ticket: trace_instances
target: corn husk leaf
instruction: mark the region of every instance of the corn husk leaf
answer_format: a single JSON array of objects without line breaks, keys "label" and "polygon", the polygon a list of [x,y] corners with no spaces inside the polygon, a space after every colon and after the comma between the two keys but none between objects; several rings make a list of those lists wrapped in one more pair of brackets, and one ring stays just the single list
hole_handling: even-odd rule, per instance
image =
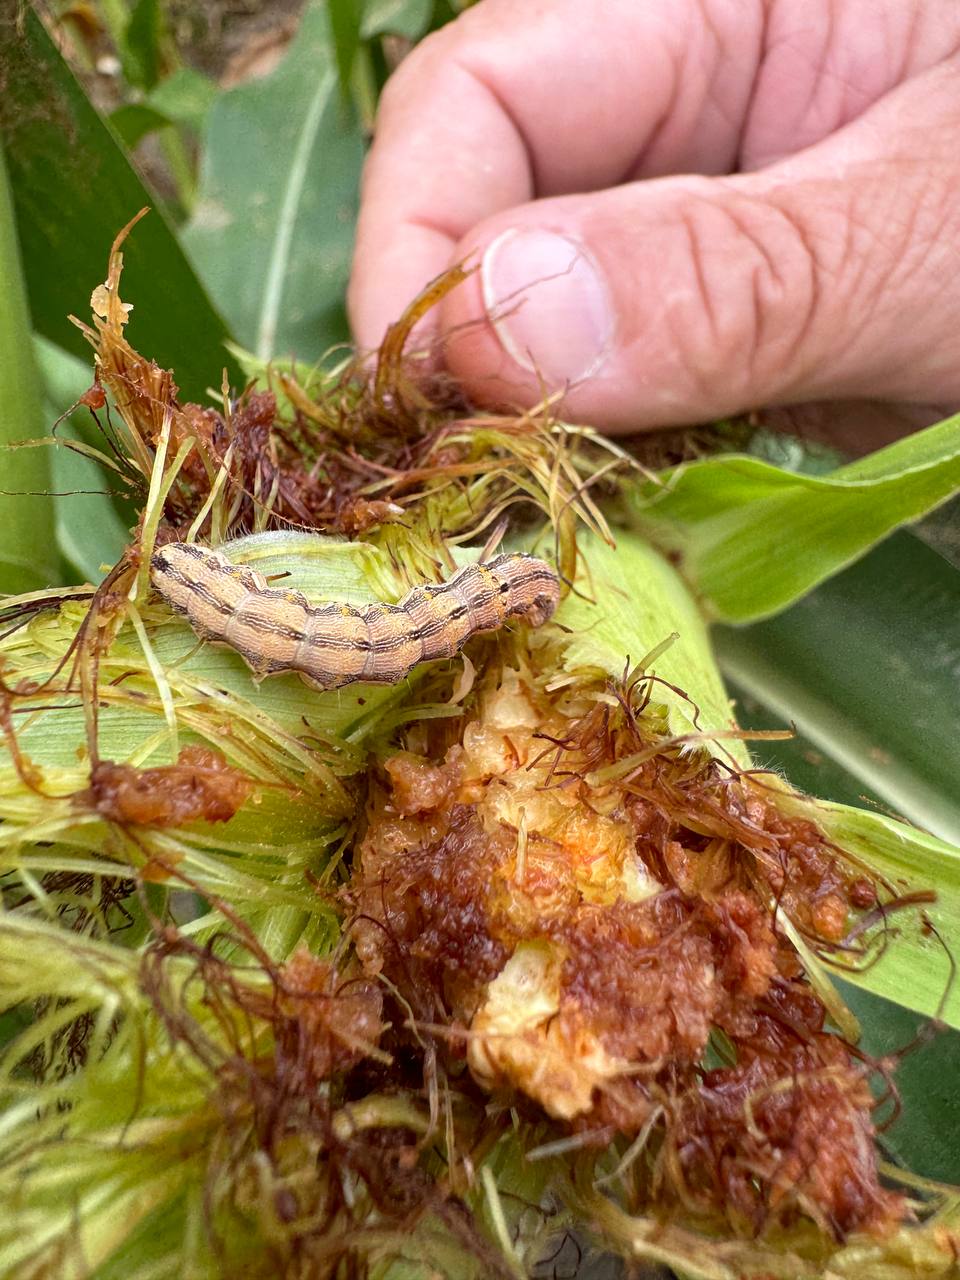
[{"label": "corn husk leaf", "polygon": [[[0,915],[0,1008],[37,1002],[37,1015],[6,1046],[0,1068],[0,1191],[6,1208],[0,1223],[0,1274],[18,1280],[45,1274],[75,1280],[95,1274],[134,1280],[236,1274],[266,1280],[295,1265],[297,1232],[305,1236],[321,1274],[324,1259],[352,1241],[380,1280],[433,1276],[504,1277],[512,1274],[477,1233],[474,1254],[464,1246],[467,1227],[454,1215],[423,1215],[412,1233],[380,1218],[340,1155],[362,1148],[365,1131],[432,1133],[429,1109],[405,1095],[367,1095],[353,1104],[330,1099],[327,1124],[317,1127],[315,1110],[327,1107],[324,1097],[297,1096],[297,1077],[269,1074],[277,1053],[268,981],[248,955],[233,969],[206,958],[219,974],[212,986],[197,967],[203,952],[146,962],[136,951],[78,935],[47,921],[11,913]],[[512,1252],[536,1260],[542,1231],[519,1220],[514,1202],[544,1187],[545,1171],[524,1169],[520,1147],[495,1140],[475,1157],[495,1170],[497,1207],[506,1205]],[[57,1063],[74,1031],[80,1033],[69,1073],[51,1072],[42,1083],[23,1078],[24,1062]],[[257,1126],[269,1131],[272,1105],[290,1111],[279,1144],[264,1152]],[[324,1232],[322,1224],[340,1178],[352,1186]],[[260,1013],[234,1001],[238,991],[261,996]],[[172,1021],[188,1029],[190,1037],[173,1044],[167,1034]],[[281,1216],[281,1205],[303,1205],[300,1221]],[[467,1192],[485,1214],[480,1181]],[[325,1205],[327,1180],[335,1183]]]},{"label": "corn husk leaf", "polygon": [[[736,696],[739,719],[754,728],[780,728],[793,721],[799,733],[792,740],[757,743],[753,754],[809,794],[854,807],[899,811],[930,832],[957,844],[960,826],[956,803],[956,652],[953,644],[960,607],[960,582],[956,569],[905,530],[777,617],[743,629],[718,628],[715,634],[720,662]],[[902,1060],[896,1076],[902,1108],[881,1141],[902,1165],[930,1177],[960,1183],[960,1154],[955,1140],[960,1117],[951,1077],[960,1047],[959,1032],[942,1032],[932,1037],[929,1021],[841,981],[841,995],[861,1022],[861,1048],[879,1059],[920,1038],[921,1046]],[[929,980],[947,973],[947,955],[937,947],[929,955]]]},{"label": "corn husk leaf", "polygon": [[651,1217],[632,1216],[593,1188],[583,1188],[578,1197],[578,1207],[602,1238],[616,1241],[626,1257],[666,1267],[690,1280],[740,1280],[744,1276],[763,1275],[779,1280],[814,1280],[869,1277],[873,1280],[932,1280],[954,1274],[955,1265],[951,1244],[960,1216],[960,1203],[949,1195],[926,1231],[920,1233],[903,1227],[883,1242],[856,1236],[836,1249],[824,1248],[822,1236],[804,1230],[776,1239],[760,1241],[720,1239]]},{"label": "corn husk leaf", "polygon": [[[361,767],[363,743],[384,727],[384,713],[411,694],[412,686],[352,686],[329,693],[308,692],[296,675],[274,677],[257,686],[239,656],[219,645],[198,646],[191,630],[158,605],[146,631],[148,643],[173,693],[176,741],[137,636],[122,631],[104,664],[103,677],[134,671],[100,714],[100,746],[104,757],[147,765],[174,761],[180,736],[216,745],[248,770],[258,757],[245,735],[253,734],[267,756],[260,766],[263,783],[297,783],[303,798],[291,802],[264,791],[258,811],[243,811],[207,842],[254,841],[269,812],[271,843],[296,839],[307,857],[331,840],[337,824],[351,817],[350,801],[338,779]],[[663,703],[664,733],[744,768],[748,764],[696,608],[674,570],[635,535],[623,533],[614,552],[596,535],[584,535],[580,543],[586,571],[556,617],[568,632],[562,664],[569,673],[599,668],[614,678],[635,664],[655,672],[654,703]],[[924,934],[914,916],[893,922],[901,936],[870,964],[841,970],[849,980],[906,1007],[960,1026],[960,990],[947,991],[949,964],[938,935],[950,945],[951,921],[960,918],[960,856],[955,847],[886,816],[796,797],[785,790],[778,803],[824,826],[837,845],[899,889],[936,887],[938,898],[926,911],[938,934]],[[289,533],[274,533],[238,540],[227,551],[267,575],[276,572],[314,599],[342,599],[352,603],[401,596],[403,588],[387,555],[373,546]],[[12,797],[4,803],[8,865],[25,865],[36,872],[70,865],[66,848],[93,849],[101,838],[96,827],[75,832],[72,811],[65,800],[57,817],[41,818],[42,805]],[[48,774],[47,788],[67,796],[83,789],[86,766],[76,757],[84,736],[83,711],[78,707],[38,711],[18,735],[21,750]],[[23,675],[36,679],[50,668],[50,656],[26,658],[35,644],[47,655],[66,645],[60,617],[45,615],[5,642]],[[210,891],[257,905],[257,882],[225,866],[208,851],[194,849],[183,867]],[[299,744],[305,727],[329,744],[325,758],[314,760]],[[40,832],[60,838],[52,848],[23,850]],[[230,729],[240,714],[246,730],[243,740]],[[148,697],[147,705],[129,705],[130,692]],[[13,787],[16,773],[8,765],[7,785]],[[275,740],[282,749],[267,751],[266,742]]]},{"label": "corn husk leaf", "polygon": [[667,708],[667,733],[673,736],[691,735],[693,740],[712,742],[713,748],[746,768],[750,758],[743,744],[730,736],[737,725],[714,660],[706,627],[681,577],[665,559],[640,537],[618,529],[614,548],[594,536],[584,535],[579,542],[585,570],[577,592],[567,597],[556,619],[572,632],[563,657],[566,668],[597,667],[615,679],[634,667],[654,670],[659,678],[655,699]]},{"label": "corn husk leaf", "polygon": [[885,815],[825,801],[793,796],[780,802],[785,812],[802,814],[818,825],[837,846],[906,893],[920,886],[935,886],[936,901],[925,906],[922,914],[903,912],[903,919],[891,914],[883,929],[887,933],[881,953],[865,960],[836,958],[833,965],[848,981],[904,1007],[934,1017],[955,1028],[960,1028],[960,987],[955,983],[953,950],[960,913],[960,849]]},{"label": "corn husk leaf", "polygon": [[[367,738],[384,730],[384,716],[412,693],[410,681],[394,686],[355,686],[323,694],[309,692],[294,674],[258,683],[237,654],[221,646],[200,645],[191,629],[161,604],[139,609],[140,631],[126,624],[99,663],[98,757],[146,768],[173,764],[182,746],[196,744],[215,750],[252,781],[252,797],[231,820],[217,825],[201,822],[185,830],[145,830],[132,837],[112,830],[83,799],[89,784],[86,712],[77,695],[53,696],[42,684],[16,717],[17,746],[27,764],[39,772],[39,790],[25,787],[16,764],[8,755],[0,766],[0,866],[21,876],[113,873],[128,876],[152,867],[168,868],[203,893],[233,902],[248,921],[262,929],[265,950],[283,959],[305,935],[318,944],[329,935],[331,914],[323,898],[303,891],[305,873],[320,877],[356,813],[356,799],[345,782],[365,766]],[[387,559],[373,547],[287,534],[267,534],[244,539],[236,551],[268,575],[275,569],[314,597],[363,602],[401,592]],[[85,601],[66,602],[59,612],[44,612],[0,642],[8,668],[19,679],[44,682],[63,659],[88,606]],[[216,910],[199,927],[217,927]]]}]

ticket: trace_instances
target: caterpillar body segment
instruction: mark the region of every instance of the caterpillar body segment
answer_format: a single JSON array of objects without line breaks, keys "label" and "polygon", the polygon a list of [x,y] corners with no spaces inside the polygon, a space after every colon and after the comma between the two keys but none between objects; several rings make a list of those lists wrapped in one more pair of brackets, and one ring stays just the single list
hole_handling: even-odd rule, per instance
[{"label": "caterpillar body segment", "polygon": [[421,662],[455,655],[473,635],[498,629],[510,618],[520,618],[537,627],[550,619],[559,601],[560,583],[547,563],[528,554],[512,553],[466,567],[444,583],[414,587],[399,604],[375,603],[361,607],[337,603],[311,605],[300,591],[271,588],[251,567],[232,563],[220,553],[191,543],[172,543],[156,550],[151,561],[151,583],[172,608],[185,616],[201,639],[224,643],[235,649],[258,676],[294,670],[322,690],[334,689],[358,681],[396,684]]}]

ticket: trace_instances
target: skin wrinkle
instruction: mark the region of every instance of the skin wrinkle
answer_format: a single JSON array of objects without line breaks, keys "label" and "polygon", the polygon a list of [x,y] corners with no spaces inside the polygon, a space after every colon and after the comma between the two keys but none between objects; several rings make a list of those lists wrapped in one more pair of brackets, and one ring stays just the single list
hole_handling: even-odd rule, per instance
[{"label": "skin wrinkle", "polygon": [[660,166],[649,163],[658,150],[658,145],[678,112],[682,90],[687,84],[686,68],[683,62],[684,50],[689,47],[685,42],[680,45],[679,52],[675,47],[668,50],[667,64],[670,70],[669,88],[662,109],[645,134],[640,140],[631,171],[633,178],[656,176],[661,172]]},{"label": "skin wrinkle", "polygon": [[[752,356],[749,374],[750,385],[762,389],[764,385],[778,384],[778,393],[783,395],[783,385],[799,381],[808,374],[816,355],[813,343],[824,294],[821,287],[822,267],[815,240],[801,218],[785,206],[778,209],[784,225],[793,235],[800,252],[783,255],[790,264],[789,280],[778,267],[778,254],[767,249],[762,237],[742,228],[762,258],[753,278],[754,302],[758,328],[753,345],[749,349]],[[765,357],[769,359],[771,349],[776,351],[777,372],[760,369],[760,361]],[[763,331],[778,326],[793,331],[792,338],[783,333],[771,336]],[[799,371],[784,376],[783,368]],[[785,359],[780,352],[785,344],[787,352]],[[766,219],[761,218],[758,225],[766,226]],[[767,213],[772,206],[767,205],[762,212]],[[802,284],[797,284],[801,276],[805,277]],[[735,208],[730,215],[736,217]]]},{"label": "skin wrinkle", "polygon": [[444,241],[452,246],[459,238],[461,234],[453,223],[424,212],[408,217],[408,225],[417,227],[427,232],[441,237]]},{"label": "skin wrinkle", "polygon": [[[960,48],[960,9],[955,11],[950,35],[942,18],[931,33],[925,29],[923,20],[931,7],[911,4],[905,33],[898,29],[908,8],[907,0],[876,4],[871,15],[871,35],[883,38],[886,57],[861,55],[861,42],[850,28],[863,19],[848,2],[820,6],[815,12],[823,14],[827,24],[815,48],[806,49],[805,28],[796,29],[797,5],[777,0],[770,9],[770,33],[759,70],[759,89],[744,133],[743,148],[746,169],[760,169],[798,150],[797,137],[803,139],[801,146],[810,146],[862,115],[894,87],[949,58]],[[808,92],[806,110],[792,113],[788,121],[781,118],[774,150],[759,148],[754,135],[768,128],[768,120],[780,117],[784,78],[797,79],[797,69],[777,54],[788,50],[803,64]],[[823,87],[844,88],[856,101],[841,100],[827,111],[822,102]],[[815,110],[822,117],[814,128],[809,128],[808,115]],[[848,66],[851,49],[861,65]],[[813,6],[807,5],[803,11],[809,15]],[[779,23],[789,24],[781,31]]]},{"label": "skin wrinkle", "polygon": [[682,210],[679,222],[687,241],[690,252],[690,259],[699,293],[698,301],[709,333],[708,345],[718,351],[723,349],[724,333],[714,306],[714,290],[712,285],[708,284],[706,267],[704,261],[704,254],[709,251],[709,233],[705,244],[698,229],[699,223],[692,208],[689,212]]},{"label": "skin wrinkle", "polygon": [[[850,312],[856,314],[856,299],[862,282],[870,269],[868,255],[861,253],[857,240],[858,227],[851,209],[846,209],[837,217],[824,217],[822,226],[817,233],[820,245],[817,257],[821,264],[822,278],[829,282],[843,271],[847,280]],[[832,359],[842,361],[847,353],[858,340],[859,326],[846,324],[841,322],[831,334]],[[831,255],[828,250],[838,228],[842,235],[842,246]],[[833,295],[828,282],[823,289],[823,297],[829,299]],[[814,353],[813,364],[822,364],[824,357]]]},{"label": "skin wrinkle", "polygon": [[[672,73],[669,94],[656,121],[641,140],[637,156],[628,176],[632,180],[664,176],[685,168],[698,172],[722,173],[735,164],[736,142],[749,106],[750,94],[740,89],[738,103],[728,110],[720,83],[725,70],[731,61],[742,62],[747,33],[741,26],[721,34],[724,25],[714,20],[712,4],[702,3],[697,7],[702,20],[688,19],[683,37],[667,49],[667,59]],[[716,140],[708,163],[702,155],[702,148],[697,144],[701,159],[695,166],[679,165],[673,155],[677,150],[676,144],[665,145],[664,140],[672,130],[676,131],[681,102],[695,96],[696,106],[689,124],[683,132],[694,136],[703,131],[713,132],[710,116],[716,114],[724,123],[724,134],[728,137],[722,155],[716,153]],[[730,14],[746,25],[748,6],[744,1],[728,8],[726,27],[731,27]],[[709,50],[704,50],[704,28],[708,33],[711,44]],[[759,39],[754,42],[758,54],[761,47]],[[761,2],[757,10],[762,14],[765,7]],[[692,85],[699,86],[694,95]]]},{"label": "skin wrinkle", "polygon": [[[939,273],[930,267],[930,259],[934,250],[940,251],[944,244],[956,243],[960,225],[950,226],[950,201],[952,193],[948,184],[937,181],[937,176],[926,171],[924,184],[916,201],[909,205],[906,217],[900,227],[903,243],[902,252],[896,252],[894,258],[896,269],[905,276],[921,273],[929,277],[932,285],[936,286]],[[950,278],[947,273],[943,273],[943,282]]]},{"label": "skin wrinkle", "polygon": [[[724,69],[730,59],[742,59],[742,37],[735,40],[733,49],[729,47],[730,41],[723,38],[727,30],[714,21],[711,4],[707,3],[700,6],[704,19],[704,26],[709,33],[713,53],[711,75],[705,76],[707,88],[704,98],[706,104],[712,103],[716,112],[724,122],[726,130],[734,145],[728,148],[725,166],[717,166],[718,172],[737,167],[737,153],[739,149],[736,145],[748,115],[753,95],[753,81],[748,92],[740,94],[739,111],[726,111],[721,78]],[[763,48],[767,5],[761,0],[755,7],[760,17],[759,28],[754,45],[754,56],[749,60],[760,66],[759,55]],[[739,10],[738,16],[742,17],[745,6],[742,0],[735,0]]]},{"label": "skin wrinkle", "polygon": [[[549,110],[542,110],[547,102],[528,92],[526,78],[508,80],[518,72],[516,61],[508,58],[506,68],[503,63],[503,44],[498,30],[493,37],[488,36],[477,48],[475,69],[496,95],[524,137],[531,159],[531,173],[536,176],[531,196],[559,195],[574,188],[585,192],[608,187],[612,180],[610,166],[617,163],[607,147],[602,178],[594,173],[596,152],[589,143],[581,146],[575,133],[568,140],[569,146],[561,151],[549,147],[558,114],[561,118],[569,106],[562,82],[552,81],[548,87],[554,98],[549,101]],[[604,105],[605,84],[595,96],[592,109],[595,127],[607,132],[613,121],[603,118],[612,114]],[[676,74],[676,52],[684,49],[686,43],[669,30],[672,42],[664,41],[663,53],[672,72]],[[632,27],[628,26],[612,51],[614,58],[623,60],[623,50],[632,44]],[[625,145],[619,168],[624,169],[638,147]],[[603,8],[599,0],[595,0],[594,20],[598,20]],[[549,64],[557,63],[556,51],[547,50]],[[566,151],[576,152],[573,170]],[[521,105],[530,122],[521,124]],[[546,40],[556,42],[556,32],[549,32]],[[608,4],[607,8],[617,13],[617,4]],[[553,160],[553,172],[549,172],[548,162]],[[475,12],[484,13],[482,4]]]},{"label": "skin wrinkle", "polygon": [[[838,228],[843,229],[843,243],[830,258],[841,265],[846,286],[841,304],[831,303],[838,312],[838,323],[831,328],[830,362],[835,369],[841,369],[850,361],[863,363],[864,371],[861,377],[863,395],[876,392],[876,379],[885,377],[892,371],[890,358],[877,336],[877,327],[889,317],[893,325],[900,324],[900,277],[907,281],[919,269],[912,254],[918,239],[916,230],[923,201],[892,201],[889,215],[877,219],[877,201],[891,191],[891,184],[871,166],[872,183],[862,195],[859,205],[853,201],[839,217],[825,211],[809,231],[811,253],[821,263],[820,279],[832,272],[823,252]],[[905,203],[908,213],[895,238],[888,236],[895,224],[895,210]],[[869,317],[865,324],[843,322],[852,315]],[[813,366],[825,359],[824,353],[812,352]],[[927,239],[938,248],[942,238],[933,233]],[[870,356],[875,347],[878,352],[876,365],[871,364]],[[916,356],[907,353],[901,363],[912,363]],[[788,383],[779,394],[788,396],[792,388]],[[824,289],[824,296],[834,296]]]},{"label": "skin wrinkle", "polygon": [[[796,148],[789,144],[790,129],[784,129],[783,110],[781,106],[780,118],[774,117],[771,123],[769,98],[779,92],[782,98],[784,79],[797,80],[793,67],[783,71],[777,64],[777,52],[792,46],[792,36],[772,40],[764,55],[764,61],[758,70],[757,90],[751,112],[745,124],[741,149],[744,159],[744,169],[750,171],[764,168],[793,153]],[[817,92],[816,76],[812,76],[806,83],[807,95],[803,107],[792,111],[794,129],[798,132],[803,119],[812,106]],[[753,136],[758,132],[762,137],[771,132],[772,127],[775,131],[769,141],[762,143]],[[817,130],[818,136],[824,136],[828,129]],[[811,58],[809,64],[812,69],[815,61]],[[770,80],[774,82],[771,90]]]},{"label": "skin wrinkle", "polygon": [[[754,363],[775,348],[778,365],[781,361],[785,341],[792,361],[796,360],[812,324],[819,293],[817,261],[806,232],[784,211],[780,229],[787,226],[801,246],[807,284],[786,286],[778,261],[782,251],[771,249],[763,239],[767,208],[755,199],[737,192],[733,200],[720,204],[709,198],[690,198],[676,212],[690,249],[690,259],[697,285],[697,298],[672,319],[680,348],[689,347],[692,357],[684,367],[699,390],[708,391],[722,378],[733,397],[741,393],[740,382],[749,387],[775,381],[771,371],[759,371]],[[751,260],[751,268],[740,267],[737,279],[749,280],[750,308],[744,308],[722,272],[724,262],[733,255],[741,263]],[[735,232],[736,240],[717,234],[717,219],[726,220]],[[706,261],[718,258],[715,244],[722,243],[720,276]],[[741,322],[739,326],[728,322],[725,311]],[[757,216],[747,217],[749,206],[755,206]],[[803,302],[797,323],[798,300]],[[792,254],[781,255],[792,264]],[[698,331],[705,323],[706,337]],[[795,328],[792,338],[785,336]]]},{"label": "skin wrinkle", "polygon": [[655,170],[651,171],[647,168],[650,155],[656,150],[657,144],[675,113],[680,93],[681,77],[674,62],[671,61],[672,72],[669,92],[663,109],[654,122],[647,135],[643,137],[636,153],[628,169],[628,179],[635,180],[647,177],[658,176]]},{"label": "skin wrinkle", "polygon": [[[941,218],[937,230],[919,237],[915,243],[922,250],[918,266],[932,280],[928,295],[931,301],[936,300],[950,291],[953,281],[950,271],[941,271],[930,260],[935,256],[942,258],[944,251],[943,246],[955,241],[960,235],[960,226],[950,226],[947,207],[951,192],[944,186],[942,192]],[[903,270],[908,270],[907,265],[903,263]],[[919,219],[921,209],[917,215]]]},{"label": "skin wrinkle", "polygon": [[[944,257],[944,245],[956,244],[960,226],[950,227],[943,204],[949,202],[952,193],[945,189],[943,200],[938,200],[928,179],[913,202],[909,202],[907,216],[897,226],[891,219],[886,228],[897,233],[887,248],[887,273],[871,281],[870,314],[873,327],[882,322],[894,328],[901,324],[901,310],[897,303],[900,289],[918,275],[924,278],[926,300],[932,306],[940,294],[949,290],[952,282],[949,267],[940,270],[929,261],[934,255]],[[882,378],[906,371],[916,363],[917,352],[905,348],[898,362],[884,359],[876,374]],[[923,356],[929,361],[931,351],[925,341]],[[940,213],[928,219],[931,205]],[[955,364],[955,357],[947,355],[949,366]],[[952,309],[956,320],[958,311],[955,305]],[[943,346],[948,349],[953,345],[946,341]]]},{"label": "skin wrinkle", "polygon": [[[870,232],[869,226],[859,226],[852,206],[839,213],[820,209],[810,196],[804,204],[815,209],[813,218],[805,218],[794,213],[788,201],[771,200],[770,207],[776,208],[795,233],[811,268],[809,301],[794,347],[793,360],[796,369],[792,377],[781,378],[771,397],[771,402],[784,403],[806,385],[816,385],[822,369],[842,363],[844,353],[854,348],[862,336],[862,326],[849,323],[850,316],[872,309],[870,299],[858,300],[859,286],[871,269],[872,256],[858,238],[858,232]],[[829,248],[838,228],[842,230],[843,244],[831,254]],[[829,325],[821,322],[827,306],[834,318]],[[822,393],[827,394],[831,388],[821,383]],[[841,278],[843,282],[842,293],[836,284]]]},{"label": "skin wrinkle", "polygon": [[749,149],[750,122],[754,119],[759,97],[763,90],[763,73],[770,49],[770,31],[772,7],[772,0],[764,0],[761,4],[762,20],[757,57],[753,71],[750,90],[743,115],[737,131],[736,162],[731,167],[734,172],[742,172],[757,166],[749,160]]},{"label": "skin wrinkle", "polygon": [[920,45],[919,35],[920,31],[920,17],[919,6],[915,3],[912,5],[905,38],[898,43],[892,36],[887,28],[886,33],[887,55],[890,63],[896,63],[895,82],[901,82],[907,78],[909,74],[911,51]]}]

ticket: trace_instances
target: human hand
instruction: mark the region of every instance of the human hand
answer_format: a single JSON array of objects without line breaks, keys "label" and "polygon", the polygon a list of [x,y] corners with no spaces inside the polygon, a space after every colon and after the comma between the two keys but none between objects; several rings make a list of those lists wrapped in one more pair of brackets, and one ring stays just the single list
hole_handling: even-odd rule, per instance
[{"label": "human hand", "polygon": [[757,406],[865,396],[913,403],[960,400],[960,8],[946,0],[484,0],[415,48],[387,84],[366,171],[349,305],[356,339],[370,348],[428,279],[467,256],[481,267],[429,317],[448,366],[480,404],[535,405],[547,391],[566,388],[563,416],[613,429],[698,422]]}]

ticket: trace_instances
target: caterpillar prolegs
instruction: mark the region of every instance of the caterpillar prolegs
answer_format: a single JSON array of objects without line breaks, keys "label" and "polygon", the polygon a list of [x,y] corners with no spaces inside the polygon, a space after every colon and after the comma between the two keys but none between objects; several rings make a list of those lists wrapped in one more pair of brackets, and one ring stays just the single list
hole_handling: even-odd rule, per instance
[{"label": "caterpillar prolegs", "polygon": [[261,575],[247,566],[232,563],[218,552],[191,543],[171,543],[155,551],[151,561],[151,584],[174,609],[185,616],[200,638],[225,643],[237,651],[257,676],[294,670],[321,689],[333,689],[358,681],[396,683],[420,662],[455,655],[473,635],[498,629],[510,618],[520,618],[537,627],[548,620],[558,604],[561,584],[546,562],[525,553],[506,554],[463,568],[445,583],[415,587],[396,605],[376,603],[361,607],[338,603],[311,605],[299,591],[271,589]]}]

